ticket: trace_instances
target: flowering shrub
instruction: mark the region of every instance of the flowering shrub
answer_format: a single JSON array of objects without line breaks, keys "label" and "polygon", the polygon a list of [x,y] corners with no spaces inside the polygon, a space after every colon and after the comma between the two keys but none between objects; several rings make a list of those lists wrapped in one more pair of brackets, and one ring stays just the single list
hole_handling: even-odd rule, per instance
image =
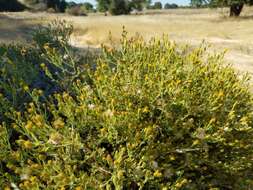
[{"label": "flowering shrub", "polygon": [[[64,71],[65,63],[72,66],[66,67],[70,72],[62,72],[61,76],[65,77],[63,82],[59,75],[53,76],[52,70],[42,70],[48,78],[61,86],[62,90],[45,95],[45,91],[39,88],[31,89],[25,89],[31,98],[21,111],[13,107],[14,111],[2,110],[6,116],[0,127],[0,187],[8,189],[15,187],[22,190],[39,189],[117,189],[161,189],[165,190],[194,189],[253,189],[252,172],[253,153],[252,106],[252,97],[248,87],[247,76],[239,78],[237,74],[231,67],[224,65],[222,59],[223,55],[209,55],[204,46],[194,49],[179,46],[171,42],[165,36],[162,40],[155,39],[145,42],[140,38],[127,38],[124,31],[120,47],[115,48],[103,46],[101,55],[98,56],[95,67],[84,67],[72,58],[71,49],[68,45],[64,51],[70,60],[62,62],[63,56],[57,48],[53,51],[55,59],[48,58],[46,68],[55,65]],[[48,47],[42,54],[38,52],[38,58],[45,60],[44,55],[51,55],[52,48]],[[0,104],[12,105],[10,101],[6,102],[8,98],[5,94],[0,97]]]}]

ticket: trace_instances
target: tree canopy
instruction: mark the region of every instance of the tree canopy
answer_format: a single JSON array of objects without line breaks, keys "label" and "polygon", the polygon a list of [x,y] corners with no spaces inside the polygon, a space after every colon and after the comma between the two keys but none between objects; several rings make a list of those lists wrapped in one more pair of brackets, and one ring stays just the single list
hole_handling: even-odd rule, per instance
[{"label": "tree canopy", "polygon": [[139,11],[148,6],[151,2],[150,0],[96,0],[98,5],[97,6],[97,10],[101,12],[106,12],[108,11],[113,15],[127,14],[131,12],[131,10],[135,10],[133,9],[139,10]]},{"label": "tree canopy", "polygon": [[27,7],[16,0],[0,0],[0,11],[20,11],[25,9]]},{"label": "tree canopy", "polygon": [[67,5],[68,4],[64,1],[66,0],[21,0],[0,0],[0,11],[21,11],[25,9],[33,9],[42,10],[52,8],[58,12],[64,12]]},{"label": "tree canopy", "polygon": [[239,16],[242,10],[244,5],[246,4],[251,5],[253,4],[253,0],[191,0],[191,6],[194,7],[201,7],[205,6],[212,7],[229,7],[230,9],[230,16]]}]

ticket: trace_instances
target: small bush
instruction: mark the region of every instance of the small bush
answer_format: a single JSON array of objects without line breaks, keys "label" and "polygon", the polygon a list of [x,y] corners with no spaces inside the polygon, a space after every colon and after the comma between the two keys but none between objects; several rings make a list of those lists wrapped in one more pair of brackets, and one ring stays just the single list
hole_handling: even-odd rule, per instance
[{"label": "small bush", "polygon": [[46,10],[48,11],[46,12],[51,13],[56,13],[56,10],[52,8],[50,8]]},{"label": "small bush", "polygon": [[66,13],[67,13],[74,16],[87,16],[87,9],[86,11],[85,7],[79,6],[73,6],[75,7],[71,7],[66,9]]},{"label": "small bush", "polygon": [[[98,58],[95,65],[85,67],[70,54],[72,48],[68,46],[59,46],[57,40],[55,45],[50,43],[43,49],[33,49],[39,59],[47,60],[47,67],[56,66],[60,69],[62,76],[50,71],[48,75],[45,68],[43,72],[54,82],[64,87],[62,91],[55,91],[51,96],[38,89],[25,89],[31,98],[29,103],[20,112],[16,109],[3,111],[5,117],[0,128],[0,188],[6,188],[17,185],[21,190],[40,189],[165,189],[253,189],[252,166],[253,146],[252,139],[253,135],[252,122],[252,96],[248,89],[247,76],[240,79],[232,68],[223,64],[222,54],[214,55],[209,55],[204,46],[194,49],[186,47],[182,48],[171,42],[165,37],[161,40],[155,39],[145,42],[140,38],[127,38],[124,32],[120,47],[103,46],[101,54]],[[47,35],[56,35],[53,40],[58,39],[56,30],[60,33],[64,27],[48,28],[38,32],[35,39],[44,39],[35,41],[40,48],[45,39],[52,39],[44,35],[47,30]],[[13,105],[4,92],[0,97],[0,104]],[[64,54],[70,58],[63,62]],[[27,79],[28,75],[23,75],[19,78]],[[6,53],[0,55],[5,60]],[[3,91],[11,90],[10,86]],[[60,41],[65,42],[67,36]],[[26,62],[33,68],[31,62]],[[28,66],[22,69],[29,70]],[[13,79],[11,84],[16,84]],[[11,55],[20,54],[15,52]]]}]

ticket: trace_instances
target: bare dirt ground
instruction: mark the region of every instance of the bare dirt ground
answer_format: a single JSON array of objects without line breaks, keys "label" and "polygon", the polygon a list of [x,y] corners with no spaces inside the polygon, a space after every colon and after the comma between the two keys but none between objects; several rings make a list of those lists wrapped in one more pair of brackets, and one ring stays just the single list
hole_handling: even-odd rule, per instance
[{"label": "bare dirt ground", "polygon": [[253,27],[253,7],[246,7],[243,12],[240,18],[229,18],[225,16],[229,14],[227,9],[183,9],[152,12],[145,12],[139,15],[119,16],[104,16],[100,14],[94,14],[87,17],[77,17],[61,14],[35,13],[24,12],[20,13],[0,13],[0,42],[23,42],[28,39],[33,28],[40,24],[44,24],[55,19],[64,19],[74,25],[74,33],[71,39],[71,43],[75,46],[80,47],[99,47],[101,43],[108,43],[109,39],[107,34],[111,33],[112,40],[116,43],[120,40],[123,25],[130,35],[141,35],[147,40],[155,36],[161,36],[165,34],[178,43],[187,43],[193,45],[197,45],[204,41],[212,45],[212,50],[218,52],[227,49],[228,51],[225,57],[227,61],[232,63],[237,70],[243,73],[248,71],[253,77]]}]

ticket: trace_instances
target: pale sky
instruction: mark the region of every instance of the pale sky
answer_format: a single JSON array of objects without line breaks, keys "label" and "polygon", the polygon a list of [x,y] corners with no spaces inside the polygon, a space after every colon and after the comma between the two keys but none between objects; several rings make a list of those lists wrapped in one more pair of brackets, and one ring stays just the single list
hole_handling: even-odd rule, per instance
[{"label": "pale sky", "polygon": [[[190,0],[152,0],[152,3],[158,1],[162,2],[163,4],[168,3],[175,3],[179,5],[188,5],[190,2]],[[77,3],[82,2],[89,2],[95,5],[96,5],[96,1],[94,0],[66,0],[69,1],[79,2]]]}]

